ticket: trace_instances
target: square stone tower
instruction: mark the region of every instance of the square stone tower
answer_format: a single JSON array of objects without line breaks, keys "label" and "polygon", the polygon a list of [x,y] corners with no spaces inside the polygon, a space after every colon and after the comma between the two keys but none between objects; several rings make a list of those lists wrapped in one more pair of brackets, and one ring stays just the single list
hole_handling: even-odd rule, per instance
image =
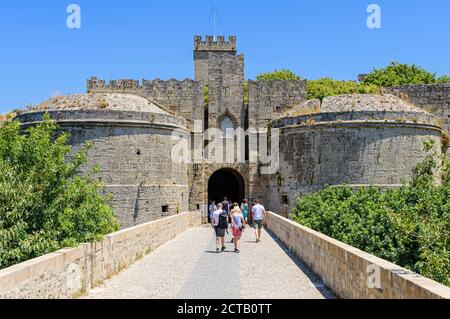
[{"label": "square stone tower", "polygon": [[207,83],[208,79],[208,72],[210,56],[211,53],[218,54],[228,54],[236,56],[237,52],[236,41],[236,36],[230,36],[226,42],[224,36],[218,36],[215,40],[213,36],[206,36],[206,41],[202,41],[202,36],[197,35],[194,39],[194,52],[195,74],[195,81],[202,81]]},{"label": "square stone tower", "polygon": [[194,41],[194,51],[195,81],[201,82],[208,87],[208,102],[205,108],[205,128],[216,128],[220,127],[222,121],[232,122],[234,128],[244,128],[245,124],[244,120],[245,116],[244,99],[244,55],[237,55],[236,36],[230,36],[226,42],[224,36],[218,36],[215,40],[213,36],[206,36],[206,41],[203,41],[201,36],[195,36]]}]

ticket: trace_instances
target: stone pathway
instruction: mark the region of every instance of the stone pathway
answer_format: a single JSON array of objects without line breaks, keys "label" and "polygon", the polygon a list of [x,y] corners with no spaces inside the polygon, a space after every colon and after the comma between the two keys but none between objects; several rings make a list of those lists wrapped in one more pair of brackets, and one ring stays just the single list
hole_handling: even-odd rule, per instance
[{"label": "stone pathway", "polygon": [[333,294],[294,256],[290,254],[284,246],[267,232],[263,232],[262,243],[256,244],[253,229],[248,229],[245,233],[242,240],[241,254],[232,253],[234,246],[230,243],[231,237],[227,237],[227,252],[220,254],[215,253],[215,241],[213,230],[209,227],[203,227],[189,230],[157,249],[150,255],[138,262],[122,273],[108,281],[102,286],[91,291],[86,298],[93,299],[249,299],[313,299],[334,298]]}]

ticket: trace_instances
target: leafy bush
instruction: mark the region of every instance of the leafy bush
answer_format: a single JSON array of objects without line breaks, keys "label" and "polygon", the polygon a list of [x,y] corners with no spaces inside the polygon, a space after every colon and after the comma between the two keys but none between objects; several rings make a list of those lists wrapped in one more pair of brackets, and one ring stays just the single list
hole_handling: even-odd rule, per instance
[{"label": "leafy bush", "polygon": [[205,105],[209,104],[209,87],[210,86],[206,85],[205,84],[203,93],[204,97],[204,101]]},{"label": "leafy bush", "polygon": [[92,145],[87,145],[79,152],[70,156],[72,150],[68,143],[68,134],[57,134],[57,125],[47,117],[44,123],[30,128],[22,135],[20,124],[16,121],[9,121],[0,127],[0,208],[0,269],[52,252],[61,248],[101,239],[103,235],[119,230],[119,224],[110,205],[100,194],[100,182],[77,174],[81,165],[86,164],[86,152]]},{"label": "leafy bush", "polygon": [[274,80],[293,81],[298,81],[302,79],[302,78],[293,72],[289,70],[285,69],[280,69],[282,70],[276,70],[272,72],[264,73],[260,74],[257,76],[257,80],[265,80],[270,81]]},{"label": "leafy bush", "polygon": [[386,87],[413,84],[422,84],[445,83],[450,83],[450,79],[448,76],[436,77],[436,74],[429,72],[420,66],[414,65],[403,64],[396,62],[392,62],[389,66],[379,69],[375,69],[365,77],[364,82],[365,84],[369,84]]},{"label": "leafy bush", "polygon": [[[381,90],[379,86],[368,84],[362,84],[352,81],[339,81],[328,78],[323,78],[318,80],[308,80],[307,88],[308,92],[308,99],[318,99],[323,100],[324,97],[345,94],[380,94]],[[257,76],[257,80],[281,80],[294,81],[303,80],[300,76],[291,71],[286,69],[280,70],[268,73],[264,73]]]},{"label": "leafy bush", "polygon": [[450,77],[446,75],[439,77],[436,79],[436,83],[450,83]]},{"label": "leafy bush", "polygon": [[[328,78],[323,78],[316,80],[308,80],[308,99],[318,99],[323,100],[324,97],[346,94],[381,94],[381,87],[386,87],[410,84],[423,84],[446,83],[450,83],[450,76],[445,76],[437,77],[435,73],[431,73],[420,67],[415,65],[401,64],[397,62],[392,62],[389,66],[379,69],[375,69],[365,77],[363,82],[359,83],[354,81],[341,81]],[[302,77],[287,69],[283,69],[267,73],[259,74],[256,80],[289,80],[293,81],[302,80]]]},{"label": "leafy bush", "polygon": [[351,81],[340,81],[334,80],[330,78],[323,78],[316,80],[309,80],[307,89],[308,93],[308,99],[318,99],[323,100],[324,97],[345,94],[380,94],[381,90],[379,86],[374,85],[370,84],[364,84]]},{"label": "leafy bush", "polygon": [[[425,148],[429,153],[425,160],[414,169],[414,177],[412,181],[398,189],[383,190],[373,187],[354,189],[347,187],[329,187],[316,193],[297,198],[292,217],[297,222],[336,239],[433,279],[446,285],[450,285],[450,184],[449,163],[445,158],[444,165],[439,166],[435,156],[431,151],[434,147],[433,142],[427,142]],[[438,171],[442,173],[443,184],[439,186],[434,185],[434,177]]]}]

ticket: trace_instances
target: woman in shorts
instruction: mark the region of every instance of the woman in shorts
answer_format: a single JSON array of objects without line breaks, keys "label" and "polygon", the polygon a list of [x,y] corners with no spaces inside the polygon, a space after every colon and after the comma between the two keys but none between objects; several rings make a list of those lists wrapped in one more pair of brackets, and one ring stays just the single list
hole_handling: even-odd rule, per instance
[{"label": "woman in shorts", "polygon": [[231,212],[231,220],[232,234],[234,239],[235,251],[236,253],[240,253],[240,240],[245,227],[245,223],[246,223],[243,215],[240,209],[239,208],[239,204],[235,203]]}]

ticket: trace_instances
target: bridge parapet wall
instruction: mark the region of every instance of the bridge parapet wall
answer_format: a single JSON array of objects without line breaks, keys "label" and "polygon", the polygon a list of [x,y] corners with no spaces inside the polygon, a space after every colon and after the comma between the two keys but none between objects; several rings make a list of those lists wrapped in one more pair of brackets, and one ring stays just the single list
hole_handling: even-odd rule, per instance
[{"label": "bridge parapet wall", "polygon": [[201,213],[184,213],[177,215],[120,231],[106,236],[103,241],[90,244],[83,244],[76,248],[70,249],[65,249],[4,269],[0,271],[0,299],[12,298],[17,299],[59,299],[76,298],[86,293],[92,288],[117,274],[165,243],[173,239],[178,235],[190,228],[201,226]]},{"label": "bridge parapet wall", "polygon": [[400,267],[319,233],[273,213],[269,213],[268,224],[269,229],[323,281],[325,285],[340,297],[348,299],[450,299],[450,288]]}]

